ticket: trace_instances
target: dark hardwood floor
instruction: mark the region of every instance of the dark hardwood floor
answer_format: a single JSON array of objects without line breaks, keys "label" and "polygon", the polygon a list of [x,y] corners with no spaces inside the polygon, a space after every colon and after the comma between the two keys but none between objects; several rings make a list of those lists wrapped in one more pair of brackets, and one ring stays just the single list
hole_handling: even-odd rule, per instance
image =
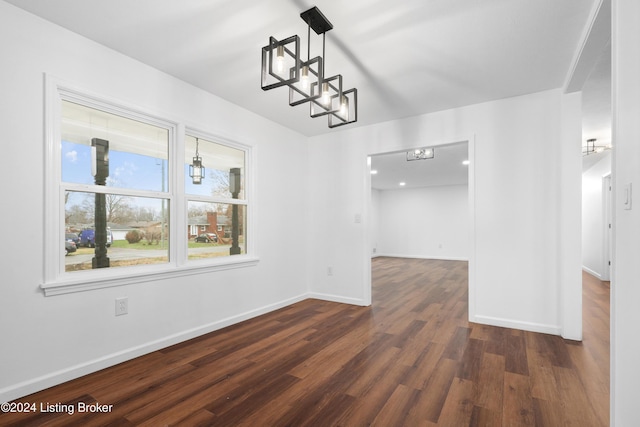
[{"label": "dark hardwood floor", "polygon": [[[609,415],[609,284],[584,274],[584,340],[580,344],[554,336],[468,323],[467,318],[467,262],[381,258],[373,260],[373,306],[364,308],[316,300],[308,300],[17,400],[38,404],[60,404],[75,410],[73,415],[62,413],[0,414],[0,425],[56,426],[77,425],[87,426],[172,425],[195,426],[469,426],[608,426]],[[78,413],[79,403],[113,405],[107,413]]]}]

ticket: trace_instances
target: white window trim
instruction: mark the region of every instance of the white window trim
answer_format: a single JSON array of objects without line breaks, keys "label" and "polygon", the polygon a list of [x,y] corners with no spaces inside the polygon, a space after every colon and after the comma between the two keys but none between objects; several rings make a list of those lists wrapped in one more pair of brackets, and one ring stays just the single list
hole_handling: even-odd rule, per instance
[{"label": "white window trim", "polygon": [[[247,229],[251,231],[246,248],[247,254],[202,260],[188,260],[187,231],[187,197],[184,191],[184,178],[181,167],[174,166],[184,164],[184,134],[195,135],[245,151],[245,181],[247,188],[244,200],[234,200],[234,203],[249,205],[253,189],[252,168],[252,147],[212,134],[198,131],[190,127],[188,132],[184,124],[164,118],[157,114],[80,88],[49,75],[45,75],[45,126],[44,223],[44,240],[43,249],[44,269],[43,280],[40,286],[46,296],[57,295],[173,278],[256,265],[259,261],[255,251],[255,231],[253,227],[253,207],[247,211]],[[175,160],[170,172],[167,193],[155,193],[157,197],[168,199],[170,208],[170,232],[169,263],[131,267],[98,269],[79,272],[65,272],[64,259],[61,255],[64,238],[64,227],[60,227],[64,205],[64,193],[62,183],[60,139],[61,131],[61,100],[67,100],[167,128],[170,134],[169,158]],[[65,188],[80,191],[103,192],[95,187],[79,184],[65,184]],[[119,193],[149,196],[154,193],[118,189]],[[188,196],[189,201],[198,198],[193,196]]]}]

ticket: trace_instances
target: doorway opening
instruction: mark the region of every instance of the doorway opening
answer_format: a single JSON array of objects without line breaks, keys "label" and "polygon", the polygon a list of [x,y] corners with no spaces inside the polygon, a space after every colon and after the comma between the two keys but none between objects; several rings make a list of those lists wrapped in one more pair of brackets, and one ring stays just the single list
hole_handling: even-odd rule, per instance
[{"label": "doorway opening", "polygon": [[[368,165],[368,180],[370,191],[368,244],[370,255],[367,260],[368,294],[371,298],[371,259],[378,257],[411,258],[462,261],[468,261],[469,320],[475,314],[474,270],[474,149],[473,138],[447,143],[413,147],[398,151],[370,154],[367,159]],[[414,159],[424,154],[424,159]]]}]

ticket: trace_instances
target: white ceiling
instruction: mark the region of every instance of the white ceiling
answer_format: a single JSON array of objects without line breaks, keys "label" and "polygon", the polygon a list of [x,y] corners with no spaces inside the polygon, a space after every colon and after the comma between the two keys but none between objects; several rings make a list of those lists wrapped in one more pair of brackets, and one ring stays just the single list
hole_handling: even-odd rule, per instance
[{"label": "white ceiling", "polygon": [[[371,175],[371,187],[379,190],[391,190],[448,185],[462,185],[468,183],[468,170],[469,166],[463,165],[463,161],[468,159],[468,142],[463,142],[434,147],[434,159],[407,161],[407,151],[371,156],[371,170],[378,172]],[[405,185],[401,186],[402,181]]]},{"label": "white ceiling", "polygon": [[[346,88],[357,87],[359,102],[359,121],[350,127],[380,122],[564,86],[589,22],[589,16],[598,0],[349,0],[271,0],[249,1],[207,0],[55,0],[6,0],[15,5],[114,49],[308,136],[329,132],[325,118],[310,119],[307,106],[288,107],[288,92],[282,87],[265,92],[260,89],[260,52],[270,36],[281,39],[298,33],[302,41],[301,56],[306,57],[307,27],[298,14],[314,5],[318,6],[335,27],[327,33],[326,74],[342,74]],[[312,57],[321,54],[320,37],[312,33]]]}]

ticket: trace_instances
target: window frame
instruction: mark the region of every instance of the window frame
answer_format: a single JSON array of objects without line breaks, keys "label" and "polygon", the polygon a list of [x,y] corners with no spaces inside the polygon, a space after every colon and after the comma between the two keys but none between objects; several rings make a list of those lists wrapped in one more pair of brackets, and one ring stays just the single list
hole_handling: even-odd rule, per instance
[{"label": "window frame", "polygon": [[[157,114],[152,111],[82,89],[49,75],[45,75],[45,116],[44,227],[43,257],[44,265],[43,279],[40,286],[45,296],[56,295],[165,279],[256,265],[260,261],[255,252],[255,232],[252,219],[253,207],[247,209],[247,228],[251,233],[245,254],[198,260],[188,260],[188,249],[187,204],[194,197],[185,195],[184,168],[185,157],[184,142],[186,134],[195,135],[245,152],[245,198],[242,204],[249,206],[253,188],[253,147],[217,135],[188,127],[181,121],[168,119],[166,114]],[[79,104],[167,129],[169,133],[168,160],[168,190],[164,192],[105,187],[101,188],[91,185],[62,182],[61,118],[63,100]],[[63,252],[64,230],[63,222],[65,205],[64,201],[65,191],[98,192],[167,199],[169,207],[169,263],[66,272]]]}]

